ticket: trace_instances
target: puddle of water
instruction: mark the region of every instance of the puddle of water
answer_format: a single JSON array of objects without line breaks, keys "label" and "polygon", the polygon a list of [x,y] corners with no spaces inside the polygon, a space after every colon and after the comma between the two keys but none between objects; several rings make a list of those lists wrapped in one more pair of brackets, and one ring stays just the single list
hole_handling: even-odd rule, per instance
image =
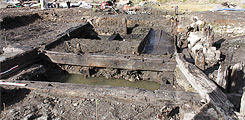
[{"label": "puddle of water", "polygon": [[65,75],[55,75],[51,76],[50,81],[54,82],[69,83],[83,84],[94,85],[107,85],[119,87],[131,87],[140,88],[144,88],[148,90],[153,91],[159,89],[160,89],[160,84],[156,83],[157,82],[143,81],[131,82],[127,80],[121,79],[107,79],[103,77],[98,77],[84,78],[84,76],[75,74],[69,74]]}]

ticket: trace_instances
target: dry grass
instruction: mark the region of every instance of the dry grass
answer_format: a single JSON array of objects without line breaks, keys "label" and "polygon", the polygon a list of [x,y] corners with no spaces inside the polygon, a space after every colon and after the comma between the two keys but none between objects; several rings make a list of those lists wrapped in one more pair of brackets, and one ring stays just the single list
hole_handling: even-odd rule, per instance
[{"label": "dry grass", "polygon": [[245,10],[245,5],[241,5],[243,9],[244,8]]},{"label": "dry grass", "polygon": [[[212,6],[208,5],[200,4],[185,4],[181,5],[178,5],[179,12],[184,12],[189,11],[187,12],[202,11],[207,11],[212,9]],[[168,4],[168,6],[164,6],[165,9],[170,10],[174,10],[176,5],[169,6]]]}]

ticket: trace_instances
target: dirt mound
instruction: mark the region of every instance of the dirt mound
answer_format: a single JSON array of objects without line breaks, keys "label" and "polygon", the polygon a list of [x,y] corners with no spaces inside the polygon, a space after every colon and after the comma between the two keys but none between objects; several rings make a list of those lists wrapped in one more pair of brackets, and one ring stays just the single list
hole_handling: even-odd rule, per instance
[{"label": "dirt mound", "polygon": [[20,16],[10,17],[10,16],[3,18],[2,22],[1,23],[1,29],[13,29],[18,27],[25,26],[29,24],[34,22],[35,20],[40,19],[42,18],[36,13],[35,14]]}]

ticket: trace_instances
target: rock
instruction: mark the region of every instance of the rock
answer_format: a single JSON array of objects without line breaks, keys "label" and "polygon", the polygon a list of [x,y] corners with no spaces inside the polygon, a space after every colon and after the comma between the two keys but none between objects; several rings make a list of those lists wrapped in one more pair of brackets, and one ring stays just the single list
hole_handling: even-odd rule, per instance
[{"label": "rock", "polygon": [[78,103],[73,103],[73,106],[76,107],[80,104]]},{"label": "rock", "polygon": [[131,76],[128,80],[131,82],[135,82],[135,79],[132,77]]},{"label": "rock", "polygon": [[111,77],[111,75],[110,74],[106,74],[104,75],[106,79],[110,79]]},{"label": "rock", "polygon": [[192,47],[191,50],[194,54],[198,53],[196,52],[202,49],[203,47],[204,46],[200,43],[196,43],[195,46]]},{"label": "rock", "polygon": [[136,107],[133,103],[131,106],[131,107],[135,108]]},{"label": "rock", "polygon": [[136,76],[135,79],[137,81],[141,80],[140,79],[139,76]]},{"label": "rock", "polygon": [[64,111],[62,110],[59,112],[62,114],[64,114]]},{"label": "rock", "polygon": [[60,101],[57,99],[54,100],[55,103],[59,103]]},{"label": "rock", "polygon": [[124,78],[124,79],[129,80],[129,75],[126,75]]},{"label": "rock", "polygon": [[191,113],[185,113],[184,116],[183,120],[194,120],[195,116],[197,115],[193,113],[195,112]]},{"label": "rock", "polygon": [[48,116],[42,116],[36,119],[37,120],[48,120]]},{"label": "rock", "polygon": [[241,89],[241,86],[243,83],[244,82],[243,77],[244,76],[243,69],[243,65],[242,67],[243,63],[242,62],[238,62],[240,63],[237,63],[233,66],[231,68],[232,72],[231,70],[230,82],[230,86],[228,91],[231,92],[233,92],[239,90],[240,87]]},{"label": "rock", "polygon": [[16,117],[21,113],[17,111],[18,112],[13,113],[12,116],[15,117]]},{"label": "rock", "polygon": [[172,113],[173,108],[169,106],[163,106],[160,110],[160,112],[161,118],[166,119],[170,119],[173,117],[171,116],[170,115],[171,111]]},{"label": "rock", "polygon": [[188,39],[187,37],[188,42],[190,42],[189,46],[187,47],[191,48],[194,47],[195,44],[200,41],[203,36],[202,36],[201,32],[190,32]]},{"label": "rock", "polygon": [[46,98],[43,102],[45,104],[49,102]]},{"label": "rock", "polygon": [[32,117],[34,113],[31,113],[27,115],[22,119],[24,120],[28,120]]},{"label": "rock", "polygon": [[204,54],[205,54],[205,58],[206,62],[213,64],[214,64],[221,59],[220,58],[221,53],[218,49],[217,51],[215,47],[210,47],[208,48],[203,48]]}]

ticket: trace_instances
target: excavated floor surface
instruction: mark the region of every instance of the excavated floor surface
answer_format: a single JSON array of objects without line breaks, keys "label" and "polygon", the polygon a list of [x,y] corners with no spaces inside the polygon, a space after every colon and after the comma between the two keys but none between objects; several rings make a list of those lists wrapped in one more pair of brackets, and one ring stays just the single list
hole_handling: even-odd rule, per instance
[{"label": "excavated floor surface", "polygon": [[[105,39],[99,40],[81,39],[73,39],[68,42],[66,42],[61,45],[60,45],[55,48],[51,49],[53,51],[61,52],[84,53],[91,53],[110,54],[136,54],[137,48],[140,42],[139,40],[137,41],[133,40],[129,41],[128,40],[122,41],[115,40],[111,41]],[[76,49],[77,48],[79,49]]]}]

